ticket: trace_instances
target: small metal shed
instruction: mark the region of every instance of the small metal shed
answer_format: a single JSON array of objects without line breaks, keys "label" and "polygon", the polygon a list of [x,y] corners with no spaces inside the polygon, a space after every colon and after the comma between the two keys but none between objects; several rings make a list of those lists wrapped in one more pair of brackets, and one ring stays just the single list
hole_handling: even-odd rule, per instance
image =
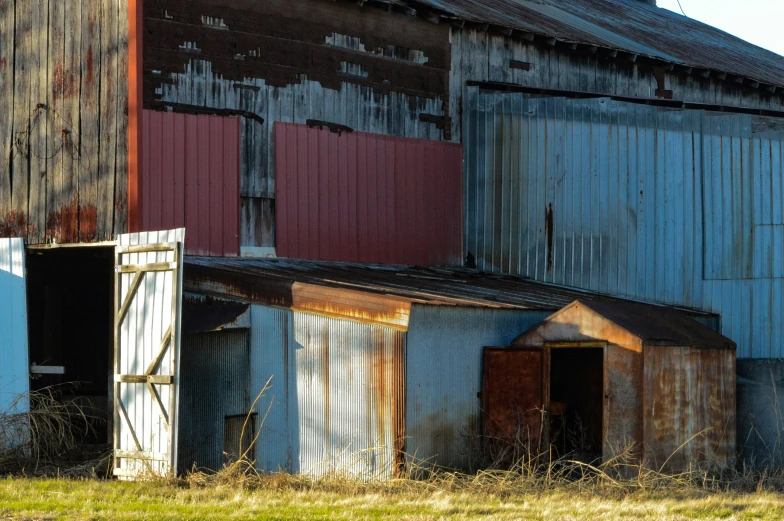
[{"label": "small metal shed", "polygon": [[675,309],[639,303],[577,300],[515,339],[510,348],[485,348],[483,360],[483,422],[485,435],[493,439],[508,440],[524,427],[533,439],[557,454],[571,457],[608,460],[627,447],[635,446],[634,454],[652,468],[673,472],[686,469],[695,464],[724,467],[733,463],[736,441],[735,405],[736,343]]}]

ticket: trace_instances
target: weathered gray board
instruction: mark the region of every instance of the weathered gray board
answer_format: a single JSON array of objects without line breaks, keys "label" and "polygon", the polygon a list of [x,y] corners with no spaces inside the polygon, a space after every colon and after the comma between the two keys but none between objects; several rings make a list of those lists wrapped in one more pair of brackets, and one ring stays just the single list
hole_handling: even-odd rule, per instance
[{"label": "weathered gray board", "polygon": [[107,240],[126,229],[127,153],[127,0],[82,0],[78,2],[55,0],[0,0],[0,114],[4,115],[0,126],[0,237],[25,237],[30,244],[54,241],[62,243]]}]

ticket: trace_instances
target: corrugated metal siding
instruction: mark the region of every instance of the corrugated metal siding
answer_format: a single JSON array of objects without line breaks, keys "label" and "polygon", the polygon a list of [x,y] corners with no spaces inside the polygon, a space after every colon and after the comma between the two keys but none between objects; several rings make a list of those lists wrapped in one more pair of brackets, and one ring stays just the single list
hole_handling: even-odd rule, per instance
[{"label": "corrugated metal siding", "polygon": [[480,400],[477,395],[481,390],[481,363],[482,351],[485,346],[508,346],[515,337],[545,319],[550,313],[541,311],[492,310],[484,309],[413,305],[406,340],[406,452],[410,460],[426,464],[468,470],[475,468],[479,457],[477,441],[480,434]]},{"label": "corrugated metal siding", "polygon": [[249,355],[249,331],[245,329],[228,329],[221,331],[184,335],[182,343],[180,368],[181,372],[180,390],[178,464],[180,472],[188,471],[194,466],[217,471],[224,465],[224,429],[226,416],[245,415],[249,409],[250,364]]},{"label": "corrugated metal siding", "polygon": [[738,343],[738,357],[772,358],[784,356],[784,325],[776,318],[784,300],[784,241],[777,232],[784,202],[780,199],[782,130],[771,120],[744,115],[720,115],[694,110],[674,110],[601,99],[530,98],[522,94],[481,94],[474,88],[466,90],[465,122],[466,158],[466,247],[481,269],[519,274],[539,280],[629,297],[708,310],[722,315],[722,333]]},{"label": "corrugated metal siding", "polygon": [[169,229],[183,226],[187,228],[186,253],[194,255],[235,256],[239,254],[240,184],[239,162],[240,126],[239,119],[207,115],[195,115],[145,110],[143,117],[144,156],[139,199],[141,226],[143,230]]},{"label": "corrugated metal siding", "polygon": [[341,473],[365,479],[386,479],[394,476],[397,455],[394,449],[402,436],[405,334],[394,329],[302,313],[294,313],[294,347],[296,352],[300,449],[300,470],[305,473],[319,475]]},{"label": "corrugated metal siding", "polygon": [[644,347],[644,388],[643,413],[645,456],[652,468],[669,470],[689,470],[694,464],[705,463],[723,468],[732,465],[736,457],[736,387],[737,383],[735,359],[732,350],[722,349],[695,349],[687,347]]},{"label": "corrugated metal siding", "polygon": [[299,442],[296,408],[296,379],[291,378],[291,368],[295,367],[294,352],[289,349],[291,333],[292,314],[290,310],[257,305],[252,305],[251,310],[251,399],[255,400],[268,382],[270,386],[259,399],[255,409],[259,413],[260,431],[256,449],[257,461],[256,466],[261,471],[272,471],[285,470],[291,472],[299,472],[298,448]]},{"label": "corrugated metal siding", "polygon": [[284,470],[315,475],[343,473],[363,479],[386,479],[394,475],[403,432],[404,404],[403,399],[405,334],[394,329],[263,306],[252,306],[251,391],[258,393],[271,376],[271,386],[256,406],[263,423],[257,449],[257,468],[267,471]]},{"label": "corrugated metal siding", "polygon": [[277,252],[279,256],[326,260],[440,265],[460,264],[462,260],[462,150],[461,145],[353,132],[341,134],[301,125],[275,123],[277,188],[276,192],[277,222]]},{"label": "corrugated metal siding", "polygon": [[0,414],[26,412],[29,405],[26,396],[29,390],[27,310],[24,239],[0,238],[0,302],[0,364]]}]

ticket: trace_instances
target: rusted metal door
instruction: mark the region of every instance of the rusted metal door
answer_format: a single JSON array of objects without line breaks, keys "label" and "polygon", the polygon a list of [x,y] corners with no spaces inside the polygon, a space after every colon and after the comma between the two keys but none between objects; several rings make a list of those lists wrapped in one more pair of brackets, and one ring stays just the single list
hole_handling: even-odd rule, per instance
[{"label": "rusted metal door", "polygon": [[119,235],[116,250],[115,296],[114,413],[114,475],[128,479],[158,476],[170,476],[176,468],[177,419],[179,376],[180,323],[184,229]]},{"label": "rusted metal door", "polygon": [[544,350],[540,348],[507,348],[485,347],[483,354],[482,379],[482,395],[483,433],[485,440],[485,448],[492,464],[507,465],[523,459],[534,458],[542,452],[541,442],[545,436],[544,407],[545,400],[544,377]]}]

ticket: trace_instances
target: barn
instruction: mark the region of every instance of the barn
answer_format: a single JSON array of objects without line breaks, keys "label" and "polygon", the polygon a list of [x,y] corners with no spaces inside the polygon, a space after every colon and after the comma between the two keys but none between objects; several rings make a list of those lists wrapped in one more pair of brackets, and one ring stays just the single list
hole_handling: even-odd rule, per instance
[{"label": "barn", "polygon": [[[4,294],[1,318],[12,333],[1,338],[0,392],[10,395],[31,388],[26,375],[35,361],[36,383],[67,379],[84,343],[106,355],[78,366],[88,396],[102,396],[113,434],[118,474],[135,472],[121,461],[142,453],[158,458],[164,470],[175,468],[180,400],[180,350],[188,333],[186,304],[217,297],[250,307],[259,263],[271,258],[366,265],[474,270],[479,280],[499,276],[528,281],[529,287],[668,306],[703,320],[737,345],[737,436],[741,457],[761,465],[781,462],[778,391],[784,353],[784,327],[778,319],[784,296],[784,235],[782,173],[784,58],[643,0],[389,0],[345,1],[149,0],[15,1],[0,2],[0,112],[10,115],[0,123],[0,225]],[[164,441],[149,448],[127,431],[131,389],[146,389]],[[212,295],[210,287],[188,287],[190,258],[234,263],[231,292]],[[528,326],[510,319],[499,324],[492,344],[507,345]],[[212,352],[206,339],[193,340],[193,352]],[[472,369],[478,387],[481,357],[477,350]],[[311,315],[342,321],[317,308]],[[350,272],[360,289],[362,268]],[[269,305],[292,310],[286,299]],[[534,308],[547,315],[559,308]]]}]

